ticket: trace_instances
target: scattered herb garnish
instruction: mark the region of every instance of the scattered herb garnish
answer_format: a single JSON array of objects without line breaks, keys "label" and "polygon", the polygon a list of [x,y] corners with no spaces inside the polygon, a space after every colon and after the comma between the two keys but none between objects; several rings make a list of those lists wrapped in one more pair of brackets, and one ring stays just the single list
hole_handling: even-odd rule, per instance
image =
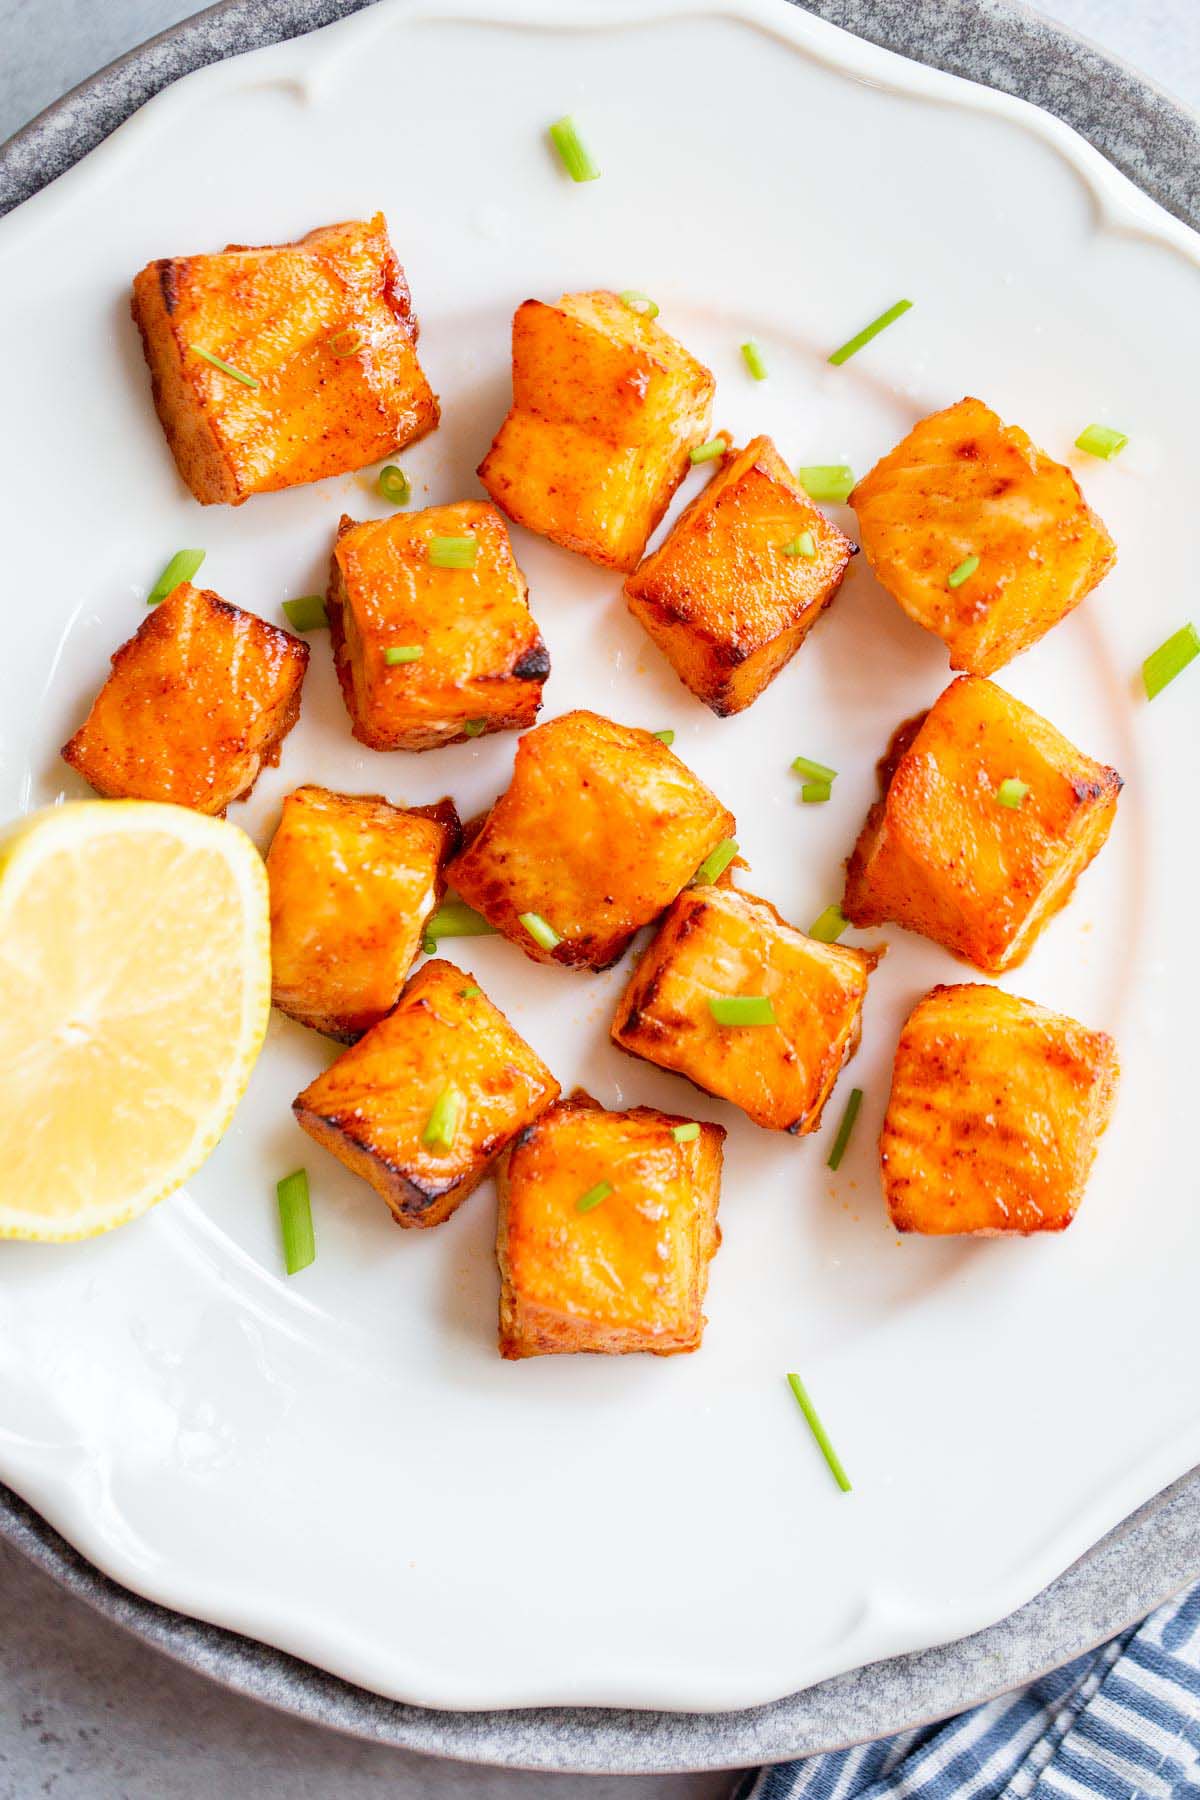
[{"label": "scattered herb garnish", "polygon": [[178,585],[191,580],[205,560],[206,551],[193,549],[175,552],[147,595],[147,605],[155,605],[168,598]]},{"label": "scattered herb garnish", "polygon": [[839,1168],[860,1110],[864,1096],[862,1089],[852,1088],[827,1161],[827,1166],[835,1171]]},{"label": "scattered herb garnish", "polygon": [[467,738],[474,738],[480,735],[485,731],[487,723],[486,718],[479,718],[466,721],[463,728]]},{"label": "scattered herb garnish", "polygon": [[356,327],[348,326],[333,334],[327,341],[326,346],[332,356],[339,360],[348,358],[363,350],[366,341],[364,333]]},{"label": "scattered herb garnish", "polygon": [[800,1408],[838,1486],[844,1492],[851,1492],[851,1483],[838,1456],[798,1374],[789,1372],[787,1380],[796,1401]]},{"label": "scattered herb garnish", "polygon": [[571,179],[577,183],[597,179],[601,172],[583,145],[573,118],[567,114],[549,126],[549,135]]},{"label": "scattered herb garnish", "polygon": [[1029,785],[1015,777],[1003,779],[996,791],[996,797],[999,804],[1010,809],[1019,809],[1029,791]]},{"label": "scattered herb garnish", "polygon": [[736,1027],[773,1025],[777,1022],[770,996],[709,996],[709,1006],[712,1017],[719,1025]]},{"label": "scattered herb garnish", "polygon": [[951,571],[947,578],[947,586],[951,589],[957,589],[975,573],[980,563],[980,558],[975,554],[970,554]]},{"label": "scattered herb garnish", "polygon": [[545,950],[551,951],[561,943],[562,938],[542,916],[534,912],[525,912],[518,915],[519,921],[536,943]]},{"label": "scattered herb garnish", "polygon": [[259,389],[260,383],[258,379],[203,349],[193,346],[194,353],[207,363],[251,389]]},{"label": "scattered herb garnish", "polygon": [[692,1121],[674,1127],[672,1133],[674,1140],[678,1143],[684,1143],[694,1141],[700,1136],[700,1126],[698,1122]]},{"label": "scattered herb garnish", "polygon": [[835,943],[848,927],[848,922],[837,905],[833,904],[827,907],[811,925],[807,935],[814,940],[825,943]]},{"label": "scattered herb garnish", "polygon": [[781,554],[791,557],[815,558],[817,552],[815,539],[812,531],[806,530],[787,543],[780,546]]},{"label": "scattered herb garnish", "polygon": [[1143,680],[1147,698],[1152,700],[1183,671],[1200,652],[1200,636],[1195,625],[1190,622],[1169,638],[1147,657],[1143,664]]},{"label": "scattered herb garnish", "polygon": [[749,340],[741,345],[741,352],[747,368],[751,376],[757,381],[766,380],[768,373],[767,367],[760,347],[755,340]]},{"label": "scattered herb garnish", "polygon": [[472,536],[434,536],[429,541],[428,559],[431,565],[445,569],[466,569],[474,566],[478,548],[477,540]]},{"label": "scattered herb garnish", "polygon": [[281,1226],[286,1270],[292,1276],[315,1261],[315,1243],[307,1171],[301,1168],[277,1183],[277,1200]]},{"label": "scattered herb garnish", "polygon": [[907,299],[902,299],[889,308],[831,354],[828,359],[829,363],[836,366],[842,365],[885,329],[897,320],[912,307],[912,302]]},{"label": "scattered herb garnish", "polygon": [[673,729],[662,729],[651,734],[668,748],[673,745],[676,733]]},{"label": "scattered herb garnish", "polygon": [[412,645],[392,646],[385,649],[384,656],[385,665],[393,666],[412,663],[422,659],[424,652],[422,646]]},{"label": "scattered herb garnish", "polygon": [[659,307],[649,296],[637,290],[624,290],[619,295],[621,302],[630,310],[648,319],[653,319],[659,315]]},{"label": "scattered herb garnish", "polygon": [[699,865],[692,879],[692,885],[709,885],[716,881],[737,855],[739,846],[734,839],[725,839],[720,842]]},{"label": "scattered herb garnish", "polygon": [[443,902],[426,922],[422,946],[426,954],[436,954],[438,939],[445,938],[496,934],[496,928],[462,900],[449,900]]},{"label": "scattered herb garnish", "polygon": [[401,468],[396,465],[386,465],[381,469],[377,478],[377,489],[381,496],[390,503],[398,507],[406,505],[411,497],[411,483]]},{"label": "scattered herb garnish", "polygon": [[576,1202],[576,1211],[583,1213],[589,1212],[597,1207],[614,1192],[613,1184],[607,1180],[601,1180],[579,1197]]},{"label": "scattered herb garnish", "polygon": [[451,1084],[447,1084],[436,1099],[422,1133],[422,1142],[426,1147],[448,1149],[452,1148],[465,1106],[465,1099],[461,1091]]},{"label": "scattered herb garnish", "polygon": [[1112,460],[1129,442],[1127,434],[1111,427],[1093,423],[1088,425],[1075,440],[1075,447],[1093,456],[1106,460]]},{"label": "scattered herb garnish", "polygon": [[282,609],[293,629],[301,633],[328,627],[329,623],[324,597],[320,595],[308,595],[282,602]]},{"label": "scattered herb garnish", "polygon": [[694,448],[689,452],[690,460],[693,465],[697,465],[724,457],[728,452],[728,444],[726,438],[718,437]]},{"label": "scattered herb garnish", "polygon": [[853,472],[848,465],[811,465],[799,467],[796,472],[799,481],[811,499],[820,502],[841,504],[847,500],[855,484]]}]

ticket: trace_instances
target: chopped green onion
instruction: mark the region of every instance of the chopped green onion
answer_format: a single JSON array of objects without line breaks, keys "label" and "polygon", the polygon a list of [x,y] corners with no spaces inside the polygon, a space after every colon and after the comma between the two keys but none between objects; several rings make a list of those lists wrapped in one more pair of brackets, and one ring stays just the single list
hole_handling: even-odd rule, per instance
[{"label": "chopped green onion", "polygon": [[1120,452],[1129,441],[1126,434],[1114,428],[1094,423],[1087,426],[1075,440],[1075,447],[1095,457],[1110,460]]},{"label": "chopped green onion", "polygon": [[547,951],[551,951],[561,943],[562,938],[542,916],[534,912],[525,912],[518,915],[519,922],[538,945]]},{"label": "chopped green onion", "polygon": [[464,569],[474,567],[479,546],[474,536],[434,536],[429,541],[428,560],[432,566],[447,569]]},{"label": "chopped green onion", "polygon": [[482,989],[476,985],[471,985],[459,991],[459,997],[467,1000],[482,998]]},{"label": "chopped green onion", "polygon": [[907,299],[902,299],[889,308],[832,353],[828,359],[829,363],[836,366],[842,365],[887,327],[893,323],[911,308],[912,302]]},{"label": "chopped green onion", "polygon": [[220,358],[200,348],[193,346],[194,353],[206,362],[251,389],[258,389],[260,385],[258,378],[246,373]]},{"label": "chopped green onion", "polygon": [[589,1212],[597,1207],[614,1192],[613,1184],[607,1180],[601,1180],[579,1197],[576,1203],[576,1210],[582,1213]]},{"label": "chopped green onion", "polygon": [[844,503],[848,498],[855,484],[853,472],[848,465],[810,465],[797,468],[797,477],[811,500],[828,503]]},{"label": "chopped green onion", "polygon": [[673,729],[664,729],[651,734],[667,747],[672,747],[676,735]]},{"label": "chopped green onion", "polygon": [[815,538],[811,531],[805,530],[792,540],[780,547],[782,555],[794,557],[815,558],[817,551]]},{"label": "chopped green onion", "polygon": [[326,340],[326,347],[335,359],[346,359],[358,353],[364,348],[366,340],[363,331],[352,326],[347,326]]},{"label": "chopped green onion", "polygon": [[297,632],[305,632],[328,627],[329,623],[324,597],[320,595],[309,595],[282,602],[282,609],[289,622]]},{"label": "chopped green onion", "polygon": [[684,1143],[694,1141],[700,1136],[700,1126],[698,1122],[692,1121],[674,1127],[672,1133],[674,1140],[678,1143]]},{"label": "chopped green onion", "polygon": [[827,782],[816,781],[803,783],[801,790],[801,802],[807,804],[828,802],[831,798],[831,784]]},{"label": "chopped green onion", "polygon": [[478,718],[466,721],[463,728],[466,736],[470,738],[478,737],[486,730],[487,718]]},{"label": "chopped green onion", "polygon": [[495,934],[497,929],[472,908],[460,900],[444,901],[426,922],[422,946],[426,954],[436,954],[438,939]]},{"label": "chopped green onion", "polygon": [[147,595],[147,605],[155,605],[168,598],[177,586],[192,579],[204,561],[206,553],[202,550],[181,550],[173,555]]},{"label": "chopped green onion", "polygon": [[796,755],[791,764],[791,770],[812,782],[831,784],[836,777],[838,772],[834,769],[802,755]]},{"label": "chopped green onion", "polygon": [[776,1019],[770,996],[728,996],[709,998],[709,1006],[711,1014],[716,1023],[726,1026],[762,1026],[776,1024]]},{"label": "chopped green onion", "polygon": [[691,885],[707,885],[716,881],[737,855],[739,847],[734,839],[725,839],[720,842],[701,863],[693,876]]},{"label": "chopped green onion", "polygon": [[292,1275],[313,1263],[316,1252],[307,1171],[301,1168],[277,1183],[277,1198],[283,1242],[285,1265],[288,1274]]},{"label": "chopped green onion", "polygon": [[624,290],[618,295],[621,302],[630,310],[649,319],[653,319],[659,315],[659,307],[649,296],[637,290]]},{"label": "chopped green onion", "polygon": [[465,1107],[465,1097],[455,1086],[449,1084],[442,1089],[434,1104],[422,1133],[422,1143],[428,1147],[447,1149],[452,1148]]},{"label": "chopped green onion", "polygon": [[826,908],[810,927],[807,935],[814,940],[825,943],[832,943],[837,941],[848,926],[848,922],[836,904]]},{"label": "chopped green onion", "polygon": [[841,1462],[835,1451],[798,1374],[789,1372],[787,1379],[792,1392],[839,1488],[844,1492],[851,1492],[851,1483]]},{"label": "chopped green onion", "polygon": [[759,345],[753,339],[741,344],[741,352],[750,375],[757,381],[767,379],[768,370]]},{"label": "chopped green onion", "polygon": [[835,1171],[839,1168],[846,1149],[863,1100],[863,1089],[853,1088],[848,1099],[836,1136],[827,1161],[827,1166]]},{"label": "chopped green onion", "polygon": [[979,567],[980,559],[978,555],[970,554],[947,576],[947,586],[951,589],[956,589],[971,577]]},{"label": "chopped green onion", "polygon": [[571,179],[577,183],[597,179],[601,172],[583,145],[572,117],[568,115],[561,118],[549,126],[549,135]]},{"label": "chopped green onion", "polygon": [[398,465],[386,465],[381,469],[377,478],[377,489],[380,495],[391,504],[398,507],[406,505],[411,497],[411,483]]},{"label": "chopped green onion", "polygon": [[1019,808],[1029,791],[1029,785],[1016,778],[1009,778],[1002,781],[996,791],[996,797],[999,804],[1011,809]]},{"label": "chopped green onion", "polygon": [[690,460],[693,465],[697,465],[724,457],[728,452],[728,444],[725,439],[719,437],[698,446],[690,451]]},{"label": "chopped green onion", "polygon": [[384,657],[385,666],[393,666],[412,663],[423,658],[423,646],[411,645],[389,647],[385,650]]},{"label": "chopped green onion", "polygon": [[1143,679],[1147,698],[1151,700],[1179,675],[1200,652],[1200,636],[1195,625],[1189,622],[1157,648],[1143,663]]}]

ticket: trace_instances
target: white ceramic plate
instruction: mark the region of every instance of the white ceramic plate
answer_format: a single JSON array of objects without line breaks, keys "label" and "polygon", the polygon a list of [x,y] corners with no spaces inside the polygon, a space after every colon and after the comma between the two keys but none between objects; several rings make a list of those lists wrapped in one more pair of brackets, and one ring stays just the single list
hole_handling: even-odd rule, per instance
[{"label": "white ceramic plate", "polygon": [[[191,1189],[136,1225],[80,1248],[0,1247],[0,1474],[104,1570],[161,1603],[256,1636],[389,1696],[455,1708],[574,1703],[719,1710],[765,1701],[834,1672],[971,1631],[1019,1605],[1124,1514],[1200,1458],[1200,1318],[1189,1030],[1200,994],[1190,935],[1195,876],[1196,674],[1147,707],[1136,689],[1140,659],[1195,609],[1198,243],[1064,128],[1019,102],[899,60],[775,1],[587,0],[564,25],[558,0],[483,0],[464,9],[386,1],[334,28],[188,76],[0,228],[0,315],[6,352],[7,645],[0,671],[0,814],[82,791],[57,757],[170,551],[206,546],[205,583],[273,619],[283,598],[321,587],[337,516],[383,511],[363,477],[202,511],[179,484],[157,425],[126,301],[131,275],[152,256],[281,239],[383,206],[422,321],[422,358],[444,405],[444,425],[402,461],[429,503],[478,493],[473,470],[508,402],[509,316],[521,298],[602,284],[651,291],[664,320],[718,375],[717,425],[772,434],[794,462],[849,461],[860,473],[922,413],[974,391],[1074,466],[1121,546],[1121,564],[1095,597],[1000,679],[1128,780],[1110,844],[1009,986],[1117,1034],[1125,1064],[1121,1100],[1078,1222],[1054,1240],[978,1244],[897,1239],[881,1207],[874,1151],[899,1021],[921,991],[964,971],[923,939],[889,930],[890,953],[871,985],[863,1047],[816,1139],[776,1138],[606,1042],[621,971],[597,978],[533,966],[499,939],[460,945],[468,964],[558,1073],[609,1103],[684,1106],[731,1128],[706,1342],[695,1357],[497,1359],[491,1188],[433,1233],[397,1233],[378,1200],[292,1125],[289,1100],[331,1053],[325,1041],[279,1018],[234,1128]],[[545,717],[579,704],[676,734],[676,748],[736,811],[751,885],[803,925],[834,898],[891,729],[946,685],[945,654],[855,565],[828,620],[748,714],[719,722],[689,696],[622,607],[617,579],[518,530],[514,539],[554,661]],[[422,803],[450,790],[468,815],[505,785],[513,744],[500,738],[419,757],[365,753],[351,740],[324,640],[316,639],[301,723],[239,819],[266,845],[284,792],[305,779]],[[282,1276],[273,1183],[299,1162],[311,1169],[320,1255],[300,1278]],[[832,1484],[782,1381],[790,1367],[805,1374],[856,1485],[845,1497]],[[569,109],[604,168],[600,182],[574,187],[546,149],[545,123]],[[914,311],[841,370],[827,351],[901,294]],[[830,805],[802,808],[788,761],[799,750],[841,770]],[[1111,467],[1076,455],[1071,440],[1093,418],[1121,425],[1132,442]],[[859,1131],[837,1177],[824,1162],[851,1079],[868,1094]],[[752,383],[737,348],[750,335],[763,344],[771,379]]]}]

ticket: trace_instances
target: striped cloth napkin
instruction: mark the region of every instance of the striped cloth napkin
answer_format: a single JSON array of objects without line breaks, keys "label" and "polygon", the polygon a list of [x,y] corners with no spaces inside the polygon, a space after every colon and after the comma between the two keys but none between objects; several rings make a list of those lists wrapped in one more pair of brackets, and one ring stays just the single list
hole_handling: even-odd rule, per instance
[{"label": "striped cloth napkin", "polygon": [[735,1790],[734,1800],[1034,1800],[1200,1800],[1200,1589],[1198,1585],[1159,1609],[1144,1622],[1029,1686],[940,1724],[916,1728],[887,1739],[749,1773]]}]

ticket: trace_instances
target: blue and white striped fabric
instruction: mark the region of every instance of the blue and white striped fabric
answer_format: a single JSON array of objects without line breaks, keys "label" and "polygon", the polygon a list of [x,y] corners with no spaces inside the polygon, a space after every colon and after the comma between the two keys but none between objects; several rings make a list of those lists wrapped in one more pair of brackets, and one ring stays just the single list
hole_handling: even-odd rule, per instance
[{"label": "blue and white striped fabric", "polygon": [[1200,1589],[1198,1585],[1115,1639],[1014,1694],[1007,1695],[939,1725],[923,1727],[855,1748],[770,1767],[746,1777],[736,1790],[736,1800],[1200,1800]]}]

